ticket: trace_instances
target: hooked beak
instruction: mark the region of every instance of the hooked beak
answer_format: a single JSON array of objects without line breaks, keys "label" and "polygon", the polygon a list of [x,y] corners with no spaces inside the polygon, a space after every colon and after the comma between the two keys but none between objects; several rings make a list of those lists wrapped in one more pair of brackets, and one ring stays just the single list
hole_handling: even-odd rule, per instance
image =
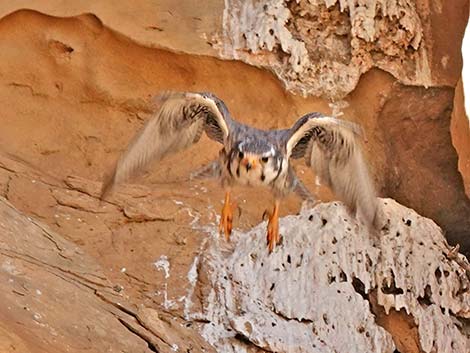
[{"label": "hooked beak", "polygon": [[251,169],[256,167],[256,160],[252,158],[243,158],[241,161],[241,165],[245,167],[248,172]]}]

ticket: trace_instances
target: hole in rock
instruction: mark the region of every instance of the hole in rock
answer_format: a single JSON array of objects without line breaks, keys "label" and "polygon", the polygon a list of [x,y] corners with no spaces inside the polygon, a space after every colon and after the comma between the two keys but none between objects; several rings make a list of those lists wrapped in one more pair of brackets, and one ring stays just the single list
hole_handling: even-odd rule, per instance
[{"label": "hole in rock", "polygon": [[367,295],[365,290],[365,286],[363,282],[358,278],[357,277],[353,277],[352,282],[353,287],[355,291],[363,297],[363,299],[367,300]]},{"label": "hole in rock", "polygon": [[53,40],[49,41],[49,46],[53,54],[58,55],[68,55],[75,51],[74,50],[71,46],[70,46],[60,41],[56,40]]},{"label": "hole in rock", "polygon": [[253,344],[248,338],[243,335],[239,333],[236,333],[234,337],[236,339],[250,346]]},{"label": "hole in rock", "polygon": [[441,282],[442,274],[439,268],[438,267],[435,271],[435,276],[437,280],[438,284],[441,284],[442,280]]},{"label": "hole in rock", "polygon": [[383,280],[381,290],[384,294],[390,294],[397,295],[402,294],[404,293],[403,289],[399,288],[396,287],[396,285],[394,275],[392,271],[391,278],[391,282],[389,287],[387,283],[386,284],[387,280],[384,278]]},{"label": "hole in rock", "polygon": [[372,266],[373,265],[372,260],[368,254],[367,253],[365,254],[366,258],[366,268],[369,270]]},{"label": "hole in rock", "polygon": [[432,303],[430,299],[432,294],[430,285],[426,285],[425,289],[424,290],[424,296],[421,297],[421,296],[417,298],[418,302],[422,305],[431,305]]}]

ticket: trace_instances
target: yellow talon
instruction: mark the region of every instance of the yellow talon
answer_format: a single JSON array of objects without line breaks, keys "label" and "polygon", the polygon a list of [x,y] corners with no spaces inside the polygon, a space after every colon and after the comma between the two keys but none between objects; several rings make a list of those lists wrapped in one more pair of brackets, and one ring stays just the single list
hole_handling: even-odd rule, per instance
[{"label": "yellow talon", "polygon": [[270,254],[274,249],[276,245],[280,243],[279,226],[279,215],[278,213],[279,209],[279,205],[280,201],[276,200],[272,214],[269,215],[269,218],[267,230],[267,238],[268,250]]},{"label": "yellow talon", "polygon": [[219,225],[219,233],[225,235],[225,239],[228,241],[230,240],[230,236],[232,231],[233,213],[233,205],[230,204],[230,191],[226,191],[224,205],[221,212],[221,217]]}]

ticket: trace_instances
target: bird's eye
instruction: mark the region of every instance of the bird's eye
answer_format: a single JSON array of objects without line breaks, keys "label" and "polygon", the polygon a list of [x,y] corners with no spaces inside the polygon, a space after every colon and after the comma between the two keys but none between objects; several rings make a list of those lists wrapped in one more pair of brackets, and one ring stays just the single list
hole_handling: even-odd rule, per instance
[{"label": "bird's eye", "polygon": [[262,157],[261,160],[263,163],[267,163],[269,159],[268,157]]},{"label": "bird's eye", "polygon": [[240,151],[239,151],[238,155],[241,160],[244,156],[244,153]]}]

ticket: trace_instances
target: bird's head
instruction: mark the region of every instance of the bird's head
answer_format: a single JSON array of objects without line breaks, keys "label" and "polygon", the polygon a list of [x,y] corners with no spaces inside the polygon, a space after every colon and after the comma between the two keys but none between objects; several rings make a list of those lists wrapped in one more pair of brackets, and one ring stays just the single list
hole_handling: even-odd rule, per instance
[{"label": "bird's head", "polygon": [[264,140],[253,138],[246,138],[235,144],[230,154],[230,167],[232,174],[241,184],[252,185],[259,185],[268,184],[278,177],[287,166],[283,166],[283,156],[278,147]]}]

